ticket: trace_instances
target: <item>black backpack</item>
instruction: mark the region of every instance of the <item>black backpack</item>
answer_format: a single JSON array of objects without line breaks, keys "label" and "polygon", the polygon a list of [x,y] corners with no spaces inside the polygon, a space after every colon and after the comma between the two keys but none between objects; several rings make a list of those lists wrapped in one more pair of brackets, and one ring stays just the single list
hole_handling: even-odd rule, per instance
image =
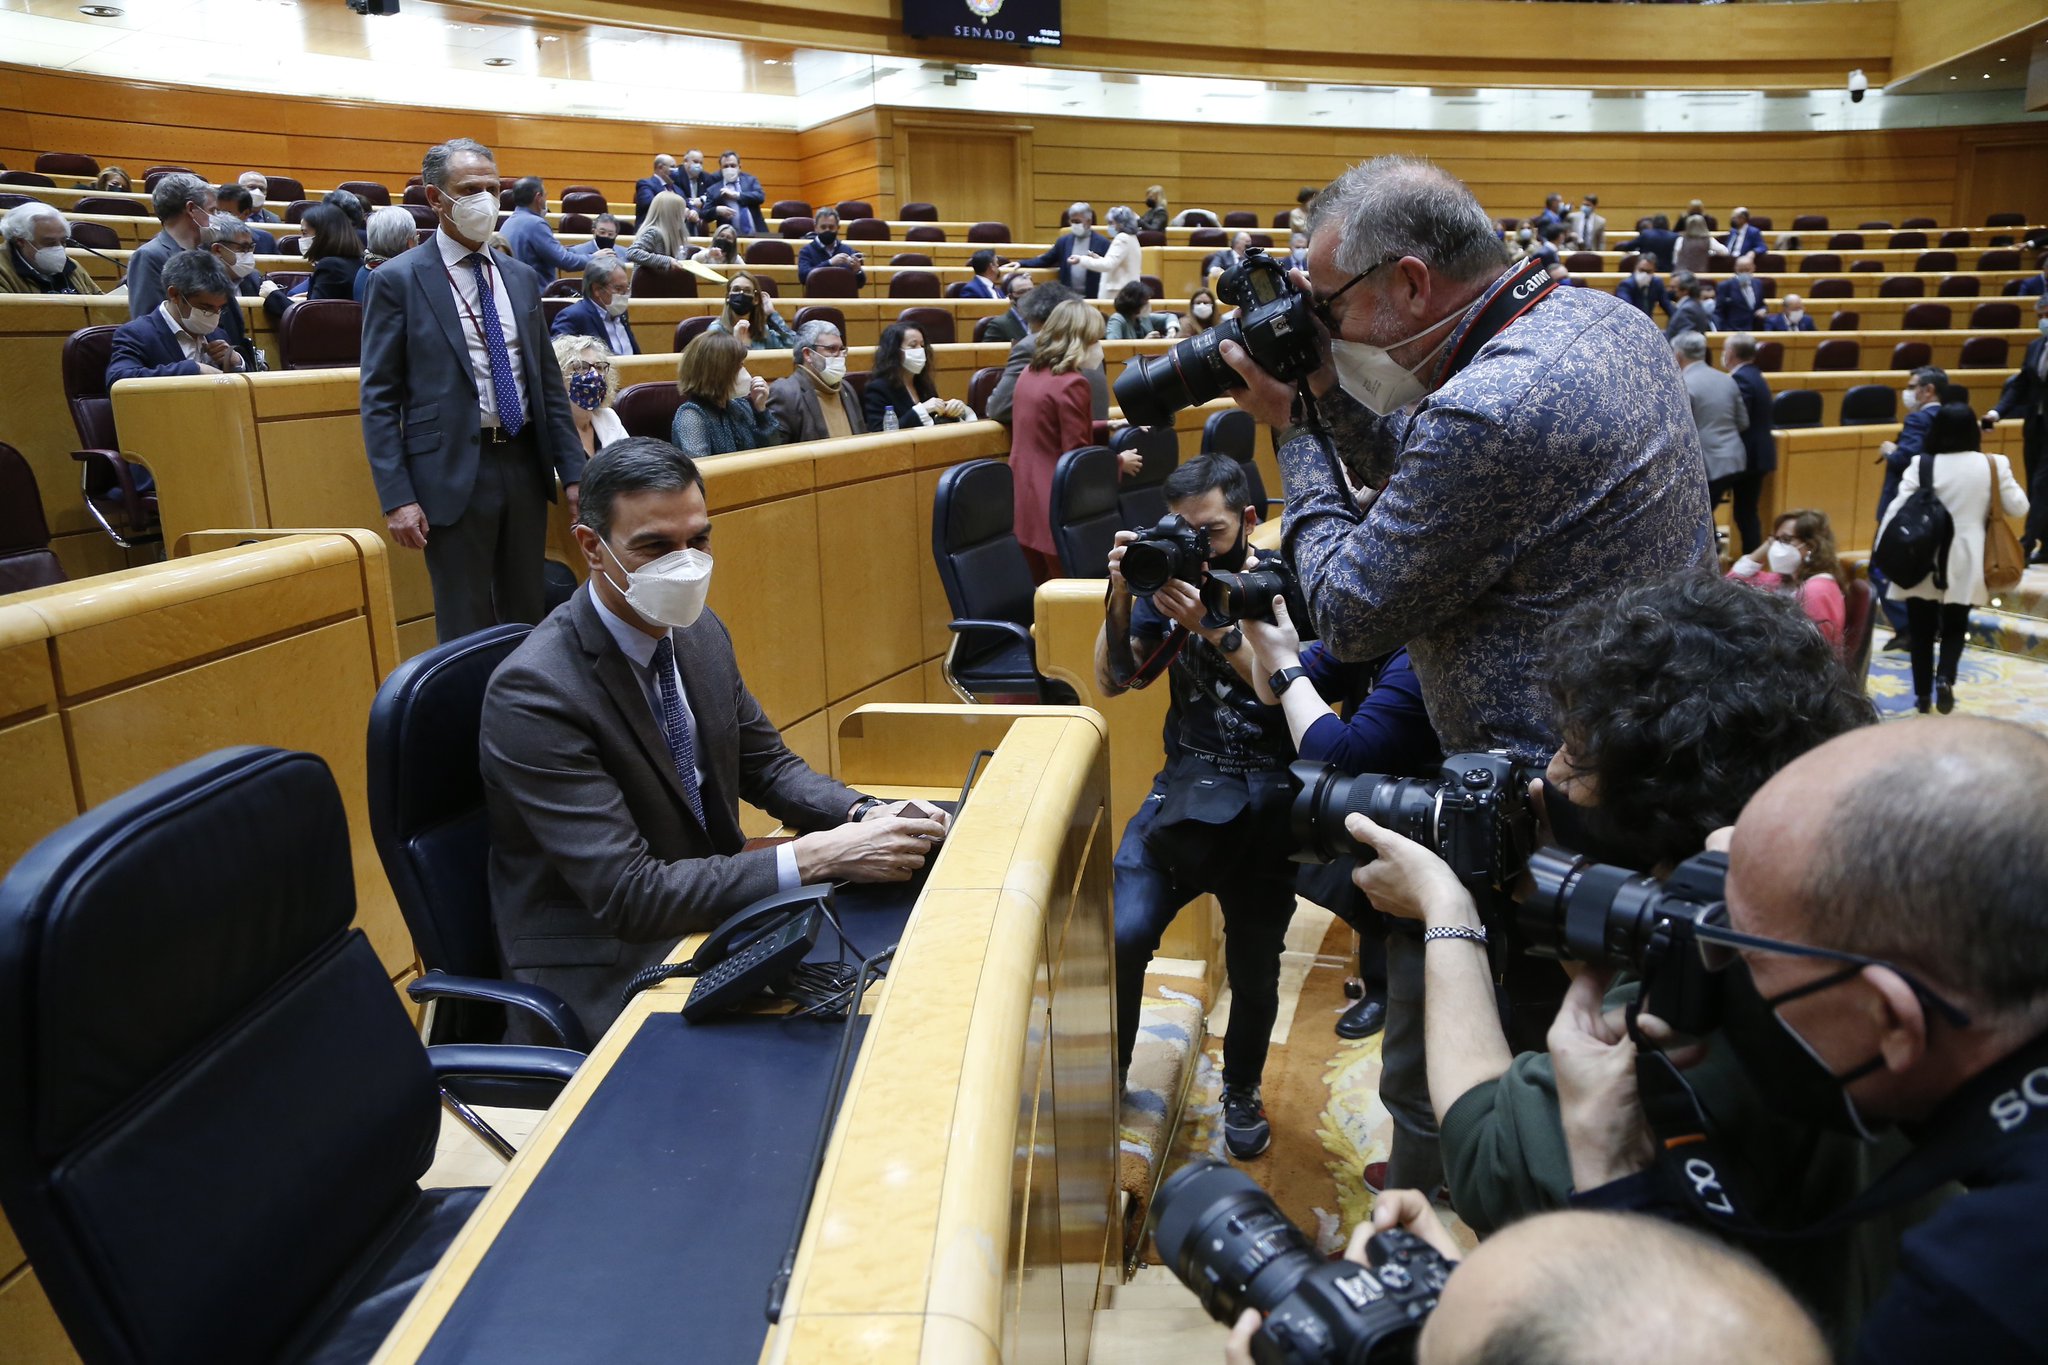
[{"label": "black backpack", "polygon": [[1934,588],[1945,593],[1948,586],[1947,558],[1954,535],[1954,526],[1949,511],[1934,492],[1933,453],[1923,453],[1920,458],[1919,483],[1914,492],[1892,515],[1872,553],[1872,562],[1891,582],[1906,588],[1914,587],[1932,575]]}]

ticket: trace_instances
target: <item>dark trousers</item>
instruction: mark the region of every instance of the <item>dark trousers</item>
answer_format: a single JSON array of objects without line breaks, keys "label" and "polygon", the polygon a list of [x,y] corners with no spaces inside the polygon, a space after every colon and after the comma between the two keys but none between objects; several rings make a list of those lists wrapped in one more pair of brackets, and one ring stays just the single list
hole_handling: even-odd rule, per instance
[{"label": "dark trousers", "polygon": [[544,560],[548,507],[533,424],[529,423],[512,442],[486,443],[481,450],[476,482],[462,515],[451,524],[429,526],[425,556],[433,591],[438,641],[446,642],[502,622],[538,623],[545,613]]},{"label": "dark trousers", "polygon": [[1894,633],[1910,638],[1912,633],[1906,601],[1892,599],[1888,594],[1889,581],[1873,560],[1868,565],[1868,575],[1872,591]]},{"label": "dark trousers", "polygon": [[2025,522],[2024,535],[2030,542],[2048,543],[2048,414],[2031,416],[2023,423],[2024,441],[2023,447],[2026,485],[2030,502],[2030,509]]},{"label": "dark trousers", "polygon": [[1280,849],[1264,857],[1247,856],[1220,886],[1191,886],[1159,861],[1144,839],[1159,810],[1164,789],[1163,774],[1127,825],[1114,860],[1114,920],[1119,1060],[1120,1074],[1128,1072],[1138,1030],[1145,971],[1177,911],[1204,892],[1214,893],[1221,904],[1225,935],[1225,963],[1232,999],[1224,1046],[1224,1083],[1228,1086],[1258,1086],[1278,1011],[1278,979],[1286,932],[1295,904],[1295,868]]},{"label": "dark trousers", "polygon": [[1394,1123],[1385,1188],[1410,1188],[1432,1193],[1443,1183],[1443,1166],[1437,1124],[1428,1086],[1424,1040],[1424,946],[1418,932],[1394,926],[1386,939],[1387,989],[1380,1096]]},{"label": "dark trousers", "polygon": [[1746,471],[1709,481],[1710,507],[1717,506],[1724,494],[1732,496],[1731,513],[1743,555],[1753,552],[1762,541],[1759,505],[1763,477],[1760,473]]},{"label": "dark trousers", "polygon": [[[1911,639],[1911,671],[1916,700],[1924,702],[1930,699],[1935,678],[1951,685],[1955,683],[1960,658],[1967,636],[1970,608],[1967,604],[1947,605],[1931,599],[1912,598],[1906,601]],[[1936,667],[1935,652],[1937,633],[1941,642],[1938,673]]]}]

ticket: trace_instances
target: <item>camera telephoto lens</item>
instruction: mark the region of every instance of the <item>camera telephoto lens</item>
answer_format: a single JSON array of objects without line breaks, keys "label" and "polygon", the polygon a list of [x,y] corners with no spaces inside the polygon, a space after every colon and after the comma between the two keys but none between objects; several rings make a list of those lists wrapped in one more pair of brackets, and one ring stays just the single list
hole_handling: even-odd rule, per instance
[{"label": "camera telephoto lens", "polygon": [[1154,1236],[1164,1263],[1196,1294],[1205,1309],[1219,1322],[1232,1323],[1246,1307],[1267,1311],[1289,1295],[1307,1273],[1325,1262],[1306,1235],[1281,1213],[1269,1195],[1239,1170],[1217,1162],[1199,1161],[1182,1168],[1160,1186],[1156,1199],[1158,1214]]},{"label": "camera telephoto lens", "polygon": [[1224,340],[1245,344],[1239,320],[1233,316],[1192,337],[1181,340],[1163,354],[1135,357],[1116,379],[1112,389],[1126,420],[1139,427],[1168,424],[1175,412],[1211,401],[1229,389],[1242,387],[1240,379],[1223,359],[1218,348]]},{"label": "camera telephoto lens", "polygon": [[1292,832],[1300,860],[1326,863],[1351,855],[1361,864],[1371,861],[1375,852],[1355,841],[1345,828],[1346,816],[1360,812],[1379,825],[1434,850],[1441,780],[1429,778],[1410,778],[1373,774],[1347,775],[1328,765],[1296,760],[1289,769],[1301,786],[1291,810]]},{"label": "camera telephoto lens", "polygon": [[1274,621],[1272,599],[1286,595],[1291,580],[1278,568],[1261,568],[1238,573],[1213,570],[1202,585],[1201,596],[1205,606],[1213,615],[1234,621],[1247,619],[1268,622]]}]

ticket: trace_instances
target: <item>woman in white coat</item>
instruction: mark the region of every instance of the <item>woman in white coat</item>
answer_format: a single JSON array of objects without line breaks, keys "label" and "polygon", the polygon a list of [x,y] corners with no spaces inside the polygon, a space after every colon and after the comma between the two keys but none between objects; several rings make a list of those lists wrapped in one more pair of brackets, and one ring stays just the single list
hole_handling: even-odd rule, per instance
[{"label": "woman in white coat", "polygon": [[[1954,535],[1946,563],[1946,590],[1936,588],[1932,574],[1910,589],[1891,583],[1889,597],[1906,603],[1911,644],[1911,666],[1917,709],[1926,714],[1932,706],[1945,715],[1952,710],[1959,659],[1966,640],[1970,608],[1989,601],[1983,575],[1987,515],[1995,500],[2005,514],[2024,517],[2030,505],[2004,455],[1980,453],[1976,416],[1966,403],[1948,402],[1933,415],[1922,449],[1930,455],[1934,490],[1953,521]],[[1921,485],[1922,459],[1907,464],[1896,495],[1879,527],[1880,542],[1893,516]],[[1939,669],[1934,657],[1937,634],[1940,640]]]},{"label": "woman in white coat", "polygon": [[1137,238],[1138,220],[1134,211],[1125,205],[1110,209],[1107,220],[1113,235],[1108,251],[1098,255],[1093,253],[1079,254],[1073,258],[1075,264],[1102,275],[1096,297],[1113,298],[1124,285],[1139,280],[1142,272],[1141,248]]}]

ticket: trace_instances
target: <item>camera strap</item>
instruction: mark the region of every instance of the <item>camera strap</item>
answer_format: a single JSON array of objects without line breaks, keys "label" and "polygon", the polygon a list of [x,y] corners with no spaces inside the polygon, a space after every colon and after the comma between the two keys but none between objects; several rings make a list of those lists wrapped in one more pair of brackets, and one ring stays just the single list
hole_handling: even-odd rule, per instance
[{"label": "camera strap", "polygon": [[1644,1052],[1638,1059],[1638,1092],[1662,1152],[1650,1175],[1661,1204],[1689,1210],[1698,1220],[1737,1238],[1759,1241],[1798,1241],[1833,1235],[1884,1211],[1907,1204],[1988,1165],[1994,1149],[2016,1140],[2048,1145],[2048,1034],[2042,1035],[1976,1077],[1949,1099],[1929,1123],[1912,1134],[1915,1148],[1837,1210],[1810,1225],[1791,1229],[1767,1225],[1758,1217],[1754,1175],[1721,1147],[1690,1084],[1662,1052]]},{"label": "camera strap", "polygon": [[1558,282],[1549,276],[1545,262],[1532,257],[1500,282],[1462,333],[1457,335],[1438,365],[1431,389],[1439,387],[1468,365],[1485,344],[1526,313],[1558,286]]},{"label": "camera strap", "polygon": [[[1113,648],[1106,650],[1112,678],[1121,689],[1143,689],[1164,673],[1179,656],[1185,646],[1190,634],[1185,627],[1175,622],[1152,652],[1127,674],[1118,667],[1119,651]],[[1105,590],[1104,608],[1105,624],[1110,620],[1109,608],[1115,589],[1112,585]]]}]

